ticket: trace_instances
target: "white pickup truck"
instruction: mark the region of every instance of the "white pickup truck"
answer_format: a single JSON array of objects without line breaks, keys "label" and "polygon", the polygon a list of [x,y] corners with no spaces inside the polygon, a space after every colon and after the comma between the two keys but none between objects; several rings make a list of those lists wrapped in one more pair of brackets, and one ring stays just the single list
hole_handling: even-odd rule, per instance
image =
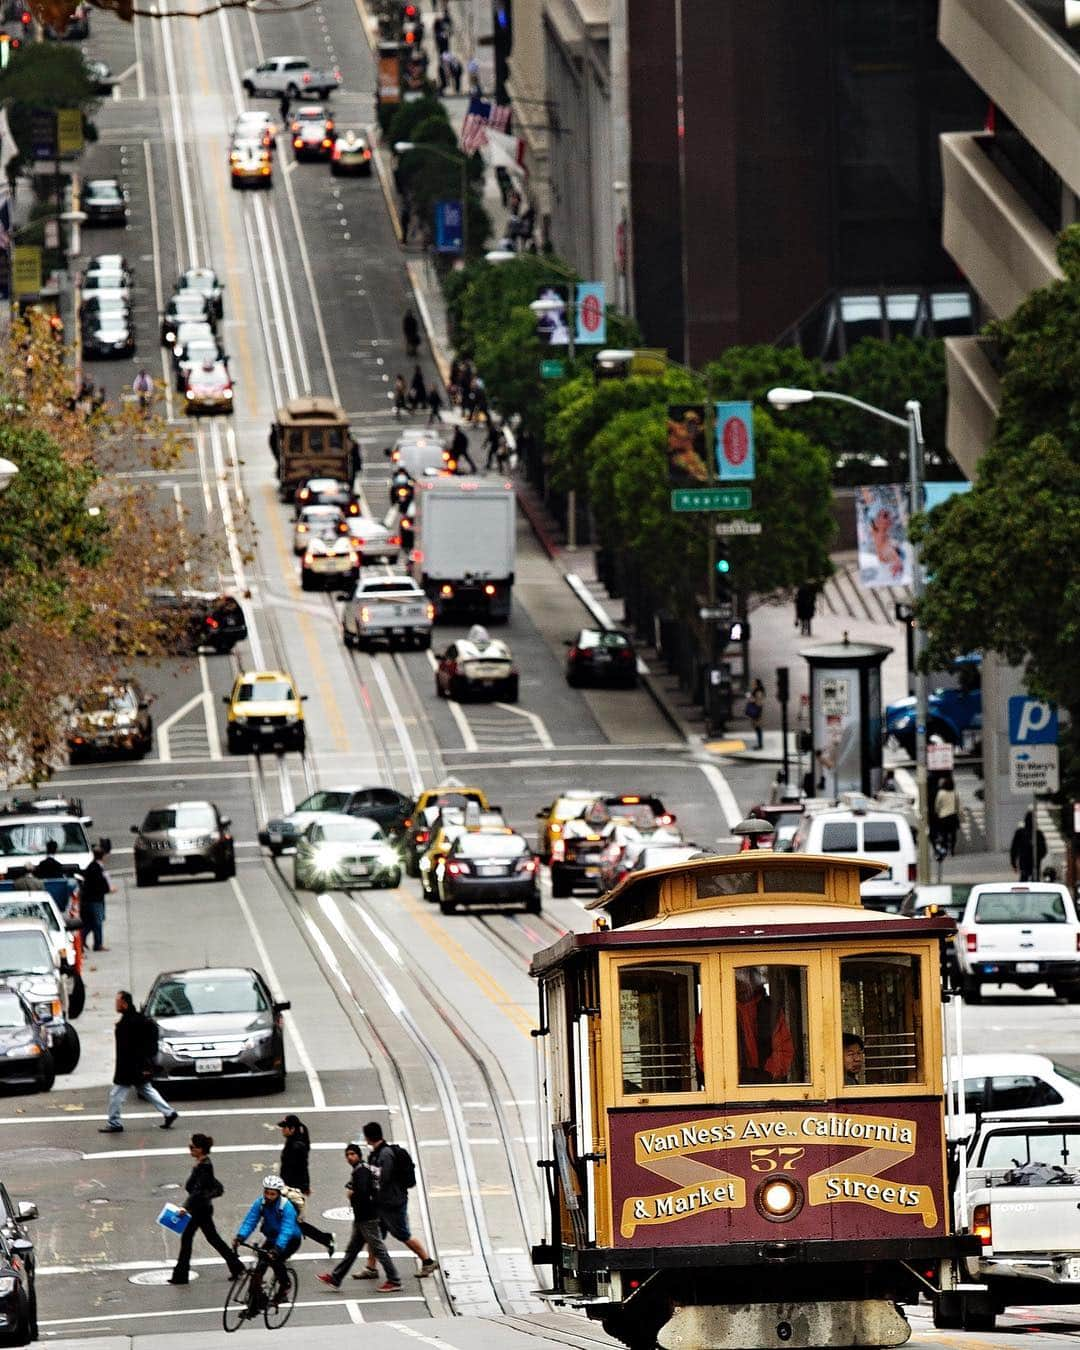
[{"label": "white pickup truck", "polygon": [[342,638],[347,647],[370,648],[378,641],[385,641],[390,649],[397,645],[426,649],[430,647],[434,605],[411,577],[380,568],[362,568],[353,596],[346,603],[342,618]]},{"label": "white pickup truck", "polygon": [[983,1116],[970,1143],[964,1197],[958,1194],[957,1215],[966,1203],[966,1225],[982,1244],[978,1255],[965,1258],[966,1270],[961,1273],[960,1291],[943,1292],[935,1300],[934,1318],[937,1328],[992,1331],[997,1315],[1010,1306],[1080,1304],[1080,1116],[1027,1118]]},{"label": "white pickup truck", "polygon": [[967,1004],[980,1002],[983,984],[1014,984],[1025,990],[1048,983],[1059,997],[1080,1003],[1080,915],[1066,885],[1042,882],[994,882],[972,886],[955,942],[963,996]]},{"label": "white pickup truck", "polygon": [[306,58],[301,56],[280,56],[266,59],[258,65],[245,70],[242,80],[243,88],[249,97],[264,96],[280,97],[284,93],[292,99],[309,96],[325,99],[342,84],[340,70],[322,70],[312,67]]}]

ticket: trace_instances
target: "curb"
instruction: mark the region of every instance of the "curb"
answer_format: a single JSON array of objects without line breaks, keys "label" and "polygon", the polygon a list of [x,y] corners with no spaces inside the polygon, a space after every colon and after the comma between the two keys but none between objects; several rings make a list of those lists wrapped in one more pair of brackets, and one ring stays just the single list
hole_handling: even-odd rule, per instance
[{"label": "curb", "polygon": [[542,520],[535,504],[519,486],[515,485],[518,508],[529,524],[537,540],[551,561],[555,562],[560,558],[561,550]]}]

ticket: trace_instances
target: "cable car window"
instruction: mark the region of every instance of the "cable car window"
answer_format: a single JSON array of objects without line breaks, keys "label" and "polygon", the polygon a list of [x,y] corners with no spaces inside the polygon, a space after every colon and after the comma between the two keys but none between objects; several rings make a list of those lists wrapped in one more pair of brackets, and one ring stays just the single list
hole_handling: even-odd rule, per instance
[{"label": "cable car window", "polygon": [[846,957],[841,960],[841,997],[842,1029],[845,1036],[860,1038],[863,1049],[862,1069],[844,1075],[847,1085],[878,1085],[915,1082],[921,1080],[921,1001],[918,958],[901,952]]},{"label": "cable car window", "polygon": [[801,1084],[809,1081],[807,1042],[807,969],[796,965],[755,965],[735,968],[736,1028],[740,1086],[767,1083]]},{"label": "cable car window", "polygon": [[674,963],[663,965],[620,967],[619,982],[623,1092],[633,1094],[680,1093],[704,1090],[704,1078],[694,1055],[694,1034],[701,1008],[700,967],[695,963]]},{"label": "cable car window", "polygon": [[822,852],[830,854],[853,853],[858,851],[857,828],[855,822],[827,822],[823,825],[822,840]]},{"label": "cable car window", "polygon": [[784,869],[766,869],[762,871],[764,891],[770,893],[782,892],[815,894],[824,895],[826,888],[826,876],[825,869],[792,868]]},{"label": "cable car window", "polygon": [[696,877],[696,895],[699,900],[725,896],[757,893],[758,872],[753,870],[734,872],[727,872],[703,875],[699,873]]}]

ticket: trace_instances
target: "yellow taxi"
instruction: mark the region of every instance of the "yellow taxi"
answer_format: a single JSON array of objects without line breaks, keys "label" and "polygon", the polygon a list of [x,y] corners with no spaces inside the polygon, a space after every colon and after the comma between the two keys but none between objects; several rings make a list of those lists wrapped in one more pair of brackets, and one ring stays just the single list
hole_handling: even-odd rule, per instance
[{"label": "yellow taxi", "polygon": [[236,189],[248,184],[270,188],[272,182],[271,150],[254,140],[234,141],[230,153],[231,184]]},{"label": "yellow taxi", "polygon": [[439,869],[454,843],[464,833],[510,833],[504,818],[498,811],[482,811],[473,804],[466,808],[448,807],[441,810],[431,825],[429,845],[418,859],[418,873],[424,898],[434,903],[439,899],[437,884]]},{"label": "yellow taxi", "polygon": [[562,838],[564,825],[569,820],[579,818],[601,794],[589,789],[574,789],[566,792],[558,797],[548,806],[537,812],[537,819],[542,822],[538,830],[537,849],[543,862],[547,863],[551,861],[553,845]]},{"label": "yellow taxi", "polygon": [[291,675],[278,670],[241,672],[236,678],[232,690],[223,700],[227,707],[227,746],[230,753],[243,753],[250,749],[277,748],[293,748],[303,751],[306,739],[303,706],[307,695],[299,695]]},{"label": "yellow taxi", "polygon": [[421,792],[403,825],[402,848],[407,874],[414,877],[419,876],[419,859],[430,845],[432,823],[439,810],[446,807],[456,807],[464,810],[471,801],[483,812],[492,809],[485,792],[479,788],[448,784]]}]

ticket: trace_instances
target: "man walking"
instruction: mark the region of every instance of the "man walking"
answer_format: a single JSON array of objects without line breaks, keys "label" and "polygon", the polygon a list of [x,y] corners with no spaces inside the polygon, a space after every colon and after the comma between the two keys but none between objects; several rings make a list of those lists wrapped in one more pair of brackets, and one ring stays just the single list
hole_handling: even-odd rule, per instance
[{"label": "man walking", "polygon": [[427,401],[429,409],[428,426],[442,421],[441,413],[443,401],[437,384],[432,383],[428,390]]},{"label": "man walking", "polygon": [[[412,1236],[408,1223],[408,1187],[398,1175],[398,1160],[392,1147],[384,1140],[380,1123],[372,1121],[364,1125],[363,1133],[369,1147],[368,1165],[376,1176],[376,1195],[379,1226],[383,1237],[388,1233],[409,1248],[421,1261],[419,1277],[425,1277],[435,1272],[437,1265],[421,1242]],[[369,1254],[366,1269],[353,1278],[376,1278],[376,1259]]]},{"label": "man walking", "polygon": [[320,1273],[317,1278],[325,1284],[336,1289],[340,1286],[363,1247],[368,1246],[371,1274],[362,1271],[356,1278],[375,1278],[375,1262],[382,1265],[385,1277],[384,1282],[378,1286],[376,1292],[389,1293],[401,1291],[401,1281],[396,1267],[385,1245],[380,1229],[374,1177],[372,1171],[362,1160],[362,1147],[357,1143],[349,1143],[345,1149],[345,1157],[351,1170],[350,1179],[345,1188],[350,1198],[353,1214],[353,1224],[348,1244],[341,1260],[331,1273]]},{"label": "man walking", "polygon": [[120,1117],[123,1105],[133,1090],[163,1115],[162,1129],[170,1129],[179,1116],[151,1083],[157,1052],[157,1029],[152,1020],[136,1010],[131,992],[120,990],[116,996],[115,1007],[120,1016],[115,1026],[116,1057],[113,1085],[109,1092],[107,1124],[98,1131],[104,1133],[124,1132]]},{"label": "man walking", "polygon": [[478,471],[471,456],[468,438],[462,427],[458,424],[455,428],[450,447],[451,458],[456,462],[459,467],[464,463],[468,464],[470,472],[475,475]]},{"label": "man walking", "polygon": [[84,947],[89,950],[89,938],[94,937],[94,950],[99,952],[108,950],[103,944],[103,926],[105,915],[105,897],[114,889],[102,864],[106,853],[99,844],[93,848],[92,862],[84,869],[82,882],[79,889],[81,921],[81,930]]}]

